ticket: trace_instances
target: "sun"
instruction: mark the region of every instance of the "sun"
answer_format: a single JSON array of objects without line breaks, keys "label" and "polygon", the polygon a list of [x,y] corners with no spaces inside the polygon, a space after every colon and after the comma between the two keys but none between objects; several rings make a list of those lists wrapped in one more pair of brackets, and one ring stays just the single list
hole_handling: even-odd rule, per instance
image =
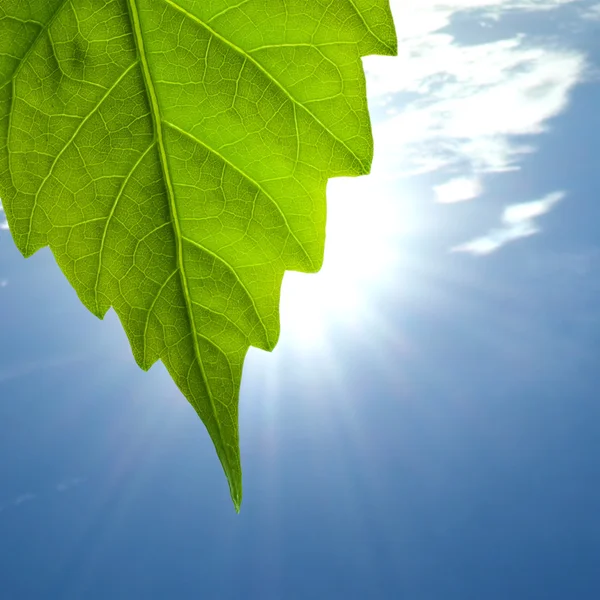
[{"label": "sun", "polygon": [[284,277],[281,296],[281,342],[312,349],[324,344],[332,328],[361,328],[370,309],[370,300],[375,292],[389,281],[398,260],[398,238],[408,223],[400,208],[404,205],[395,184],[372,175],[354,178],[336,178],[329,181],[327,191],[328,212],[324,264],[318,274],[287,272]]}]

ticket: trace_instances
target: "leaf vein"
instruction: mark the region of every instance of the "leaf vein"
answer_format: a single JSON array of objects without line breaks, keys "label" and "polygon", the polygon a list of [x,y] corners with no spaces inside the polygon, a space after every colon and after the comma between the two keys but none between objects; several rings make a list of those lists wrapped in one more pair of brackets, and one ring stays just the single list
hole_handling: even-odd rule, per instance
[{"label": "leaf vein", "polygon": [[235,268],[227,261],[225,259],[198,242],[183,235],[182,239],[186,242],[196,247],[200,250],[217,260],[229,270],[242,288],[245,294],[251,303],[255,313],[264,331],[266,338],[268,344],[269,341],[269,335],[265,326],[262,320],[254,299],[252,295],[249,291]]},{"label": "leaf vein", "polygon": [[163,119],[163,123],[183,135],[200,145],[217,157],[233,169],[262,193],[266,197],[270,200],[282,218],[289,233],[296,242],[310,263],[311,267],[315,267],[314,262],[293,231],[289,223],[285,214],[282,210],[280,206],[269,192],[257,181],[253,178],[244,170],[233,163],[215,149],[210,146],[205,142],[200,140],[192,134],[181,128],[169,121]]},{"label": "leaf vein", "polygon": [[229,40],[220,34],[208,24],[192,13],[188,11],[172,0],[163,0],[165,3],[181,13],[189,19],[195,22],[236,52],[254,64],[269,80],[276,85],[291,102],[299,106],[333,139],[340,144],[361,164],[364,169],[368,170],[368,164],[350,148],[346,142],[338,136],[330,129],[304,104],[296,99],[263,65],[246,51]]},{"label": "leaf vein", "polygon": [[130,180],[133,174],[141,163],[149,151],[154,147],[156,142],[153,142],[140,156],[124,178],[116,197],[112,205],[104,227],[99,250],[98,265],[95,284],[94,288],[95,292],[95,301],[97,314],[101,313],[98,296],[100,275],[102,267],[103,254],[105,246],[105,242],[108,229],[117,207],[126,187]]},{"label": "leaf vein", "polygon": [[28,231],[26,245],[26,252],[29,253],[29,247],[33,220],[40,193],[52,174],[61,157],[73,141],[74,141],[81,130],[89,120],[97,111],[108,97],[125,77],[136,65],[137,61],[127,67],[111,87],[106,90],[92,110],[85,116],[70,138],[69,138],[55,158],[47,174],[42,181],[36,193],[33,206],[30,212]]}]

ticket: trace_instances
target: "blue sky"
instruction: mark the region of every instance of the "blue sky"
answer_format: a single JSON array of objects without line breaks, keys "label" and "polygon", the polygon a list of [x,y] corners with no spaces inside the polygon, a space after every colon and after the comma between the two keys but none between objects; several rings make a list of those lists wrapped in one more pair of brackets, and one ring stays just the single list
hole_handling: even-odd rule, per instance
[{"label": "blue sky", "polygon": [[8,600],[138,598],[276,599],[349,598],[429,600],[596,599],[600,593],[600,415],[598,361],[600,354],[600,251],[598,190],[600,186],[600,4],[575,0],[405,0],[393,3],[400,41],[399,57],[365,59],[377,152],[370,178],[330,181],[328,238],[325,265],[320,275],[287,274],[283,286],[281,341],[272,355],[252,348],[246,362],[239,411],[245,495],[240,516],[233,510],[222,471],[204,428],[158,363],[146,374],[136,367],[122,329],[112,311],[102,323],[85,310],[45,249],[26,261],[15,250],[8,231],[0,225],[0,518],[0,596]]}]

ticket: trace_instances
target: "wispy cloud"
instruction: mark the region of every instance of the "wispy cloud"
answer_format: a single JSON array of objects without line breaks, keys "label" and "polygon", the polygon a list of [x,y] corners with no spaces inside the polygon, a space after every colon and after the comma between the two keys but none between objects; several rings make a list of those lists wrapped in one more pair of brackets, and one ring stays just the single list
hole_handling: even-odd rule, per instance
[{"label": "wispy cloud", "polygon": [[597,3],[582,10],[581,16],[586,20],[595,21],[600,21],[600,3]]},{"label": "wispy cloud", "polygon": [[[456,15],[470,12],[475,18],[472,25],[477,28],[477,21],[494,20],[509,12],[551,11],[573,0],[417,0],[392,1],[400,40],[400,54],[397,58],[367,59],[369,95],[373,103],[388,107],[388,118],[375,128],[377,160],[373,168],[402,177],[442,170],[457,174],[469,172],[468,180],[460,176],[434,190],[440,202],[452,202],[473,198],[482,192],[481,179],[487,174],[519,169],[522,156],[535,151],[535,137],[549,129],[549,121],[567,108],[571,91],[586,75],[587,62],[583,53],[541,38],[521,33],[488,43],[465,45],[444,30]],[[399,104],[398,93],[409,100]]]},{"label": "wispy cloud", "polygon": [[561,190],[547,195],[541,199],[524,203],[510,205],[505,208],[502,217],[502,223],[501,227],[493,229],[486,234],[452,248],[452,252],[462,252],[477,255],[485,255],[495,251],[510,242],[536,234],[541,230],[536,222],[537,218],[548,212],[560,201],[566,196]]},{"label": "wispy cloud", "polygon": [[27,502],[29,502],[35,499],[36,495],[32,493],[27,492],[18,496],[13,500],[13,504],[14,506],[18,506]]},{"label": "wispy cloud", "polygon": [[[0,504],[0,513],[4,512],[11,508],[16,508],[33,501],[39,498],[48,495],[29,492],[25,492],[18,495],[11,500],[11,501]],[[53,493],[61,493],[78,486],[85,482],[87,480],[82,477],[71,477],[63,480],[54,486]]]},{"label": "wispy cloud", "polygon": [[86,481],[86,479],[81,477],[74,477],[63,480],[56,485],[56,492],[64,492],[72,488],[80,485]]}]

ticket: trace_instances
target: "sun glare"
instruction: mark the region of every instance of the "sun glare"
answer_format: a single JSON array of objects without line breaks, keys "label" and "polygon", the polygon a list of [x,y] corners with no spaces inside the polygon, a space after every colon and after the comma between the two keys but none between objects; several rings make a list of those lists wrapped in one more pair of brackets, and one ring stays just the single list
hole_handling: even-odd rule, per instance
[{"label": "sun glare", "polygon": [[359,328],[369,308],[369,301],[375,291],[385,284],[397,259],[397,237],[401,232],[400,199],[392,183],[370,176],[354,178],[338,178],[330,180],[327,189],[328,215],[324,263],[320,272],[316,274],[288,272],[284,276],[281,299],[281,340],[313,347],[323,344],[331,328],[338,326],[346,328]]}]

